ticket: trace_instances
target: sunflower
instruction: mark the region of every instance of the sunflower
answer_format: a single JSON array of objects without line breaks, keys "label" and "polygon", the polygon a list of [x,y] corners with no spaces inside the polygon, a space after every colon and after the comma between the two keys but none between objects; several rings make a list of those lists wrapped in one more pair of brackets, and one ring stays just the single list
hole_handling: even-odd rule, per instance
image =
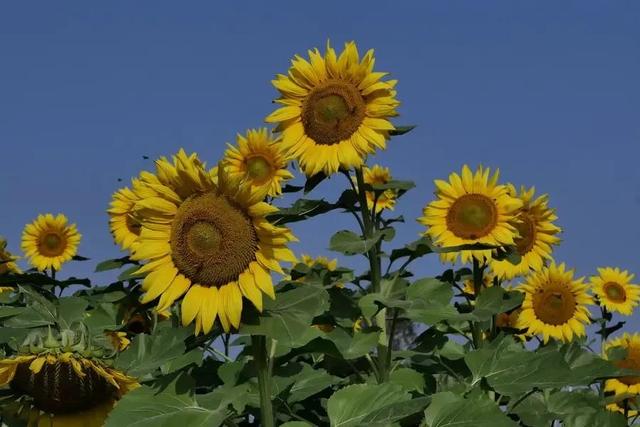
[{"label": "sunflower", "polygon": [[[378,193],[376,198],[376,191],[366,191],[367,204],[369,209],[373,210],[375,205],[375,213],[381,213],[384,209],[391,210],[395,208],[397,193],[394,189],[388,189]],[[378,165],[373,165],[371,168],[367,167],[363,167],[363,176],[365,184],[376,185],[386,184],[392,180],[389,168]]]},{"label": "sunflower", "polygon": [[237,134],[237,148],[229,143],[223,161],[230,178],[245,182],[254,187],[266,187],[268,196],[279,196],[282,192],[282,181],[292,179],[293,175],[287,169],[288,158],[282,151],[282,146],[278,140],[273,140],[266,128],[248,130],[246,135]]},{"label": "sunflower", "polygon": [[[316,265],[320,266],[331,272],[335,271],[337,267],[337,259],[330,260],[329,258],[323,256],[319,256],[314,258],[306,254],[302,254],[302,263],[309,267],[313,267]],[[334,286],[340,288],[344,287],[344,283],[335,283]],[[297,280],[299,281],[303,281],[304,277]]]},{"label": "sunflower", "polygon": [[102,426],[114,403],[129,391],[139,386],[136,380],[109,366],[99,359],[88,358],[73,352],[54,353],[49,353],[17,355],[0,360],[0,386],[9,385],[15,396],[14,405],[3,415],[21,419],[31,426],[67,427],[71,426],[98,427]]},{"label": "sunflower", "polygon": [[78,232],[75,224],[67,225],[68,220],[63,214],[59,214],[55,217],[49,213],[44,215],[39,215],[35,221],[26,225],[22,235],[22,249],[29,259],[30,263],[40,271],[52,268],[57,271],[60,270],[62,264],[70,260],[76,255],[81,236]]},{"label": "sunflower", "polygon": [[[463,281],[463,289],[464,293],[470,295],[475,296],[475,287],[473,277],[469,277]],[[486,288],[494,286],[494,276],[489,273],[485,273],[482,278],[483,287]]]},{"label": "sunflower", "polygon": [[513,185],[509,184],[508,188],[510,193],[522,200],[523,204],[518,213],[518,221],[513,223],[518,232],[518,236],[514,241],[516,250],[520,256],[520,261],[516,266],[507,260],[491,260],[490,265],[495,274],[499,277],[505,279],[511,279],[517,276],[525,275],[532,270],[536,271],[542,268],[546,260],[551,260],[552,245],[556,245],[561,241],[557,235],[562,230],[553,223],[558,219],[554,211],[548,207],[548,195],[543,195],[534,199],[535,187],[528,189],[521,187],[519,195]]},{"label": "sunflower", "polygon": [[123,331],[105,331],[105,335],[114,349],[120,352],[124,351],[129,346],[131,342],[127,336],[127,333]]},{"label": "sunflower", "polygon": [[[506,186],[497,184],[499,171],[490,176],[490,168],[479,167],[474,174],[467,165],[463,166],[461,176],[453,172],[449,177],[449,181],[435,180],[437,200],[431,202],[424,208],[423,215],[417,220],[428,228],[424,234],[433,240],[436,245],[447,247],[471,244],[483,244],[495,246],[514,245],[514,240],[517,235],[517,230],[513,224],[518,210],[522,205],[522,201],[510,195]],[[448,262],[455,262],[460,254],[463,263],[468,263],[473,257],[482,260],[491,258],[491,249],[484,250],[468,250],[441,254],[441,260]]]},{"label": "sunflower", "polygon": [[[636,333],[632,334],[624,333],[623,335],[604,344],[603,352],[606,359],[609,351],[615,348],[621,348],[627,351],[623,359],[611,362],[619,368],[624,369],[640,370],[640,334]],[[628,376],[608,379],[605,383],[605,392],[612,392],[615,396],[634,395],[640,394],[640,375],[636,376]]]},{"label": "sunflower", "polygon": [[112,195],[112,201],[108,210],[110,230],[116,243],[124,250],[132,248],[136,243],[140,233],[140,223],[133,215],[133,208],[139,199],[134,192],[130,188],[126,187],[118,190]]},{"label": "sunflower", "polygon": [[146,274],[142,287],[146,292],[140,301],[144,304],[159,298],[155,311],[164,312],[178,299],[184,295],[181,306],[182,323],[186,326],[194,322],[196,334],[209,332],[218,317],[225,331],[239,327],[244,295],[258,310],[262,311],[262,292],[275,298],[270,272],[283,273],[278,261],[295,262],[295,257],[285,244],[296,239],[287,228],[274,226],[266,220],[266,216],[277,211],[275,207],[263,202],[266,193],[240,184],[226,175],[224,166],[218,167],[218,183],[214,182],[210,173],[194,154],[189,156],[182,149],[170,163],[165,157],[157,161],[156,175],[160,183],[153,188],[154,195],[141,198],[134,207],[135,216],[141,220],[141,232],[132,259],[149,261],[138,270],[137,274]]},{"label": "sunflower", "polygon": [[[606,405],[606,409],[613,412],[619,412],[624,414],[625,410],[624,405],[627,404],[629,408],[633,408],[629,402],[629,399],[623,399],[620,401],[611,403]],[[634,409],[626,409],[626,413],[629,418],[637,416],[639,412]],[[605,385],[605,391],[611,391],[606,389]]]},{"label": "sunflower", "polygon": [[540,270],[532,273],[525,278],[524,282],[518,289],[525,293],[522,309],[517,322],[517,329],[527,329],[527,335],[543,334],[544,343],[548,341],[550,337],[567,342],[571,341],[575,336],[585,336],[585,324],[589,322],[589,311],[586,305],[593,303],[592,299],[587,293],[587,286],[583,282],[583,278],[573,280],[573,270],[565,270],[565,263],[558,265],[551,263],[549,267],[544,267]]},{"label": "sunflower", "polygon": [[7,245],[6,239],[0,237],[0,275],[10,273],[14,273],[18,274],[22,272],[21,271],[15,262],[18,259],[15,257],[6,249]]},{"label": "sunflower", "polygon": [[609,311],[616,311],[624,315],[631,315],[633,310],[638,304],[640,300],[640,286],[631,283],[635,276],[627,271],[622,271],[618,268],[604,267],[606,268],[598,268],[599,275],[591,277],[591,284],[594,294],[597,296],[599,303]]},{"label": "sunflower", "polygon": [[365,157],[378,149],[385,149],[388,132],[395,129],[388,119],[397,115],[396,109],[400,103],[396,100],[395,80],[382,80],[388,73],[373,71],[374,61],[373,50],[369,50],[361,60],[355,42],[348,42],[339,57],[328,43],[324,57],[317,48],[308,52],[309,61],[296,54],[287,75],[278,74],[272,83],[282,96],[274,102],[282,106],[266,118],[266,122],[279,124],[274,131],[282,133],[282,144],[286,151],[296,158],[307,175],[323,172],[327,175],[337,172],[340,168],[347,169],[361,166]]}]

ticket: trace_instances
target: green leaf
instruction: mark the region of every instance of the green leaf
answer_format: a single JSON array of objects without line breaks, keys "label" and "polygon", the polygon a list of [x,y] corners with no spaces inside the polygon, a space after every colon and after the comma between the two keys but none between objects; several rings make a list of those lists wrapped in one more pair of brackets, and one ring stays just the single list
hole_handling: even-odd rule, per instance
[{"label": "green leaf", "polygon": [[[327,403],[327,410],[332,427],[348,427],[366,425],[371,425],[371,423],[365,420],[368,416],[372,416],[382,410],[389,410],[388,406],[403,402],[408,402],[411,398],[409,393],[402,390],[402,387],[394,384],[385,383],[380,385],[362,384],[350,385],[338,391],[331,396]],[[395,421],[412,414],[403,413],[399,418],[393,417]],[[376,424],[381,425],[381,421],[376,421]],[[390,422],[390,418],[383,422]]]},{"label": "green leaf", "polygon": [[388,233],[388,231],[382,230],[378,231],[370,238],[365,238],[347,230],[339,231],[331,237],[329,250],[340,252],[346,255],[354,255],[368,252],[380,239],[385,237]]},{"label": "green leaf", "polygon": [[[539,392],[528,396],[517,405],[511,412],[512,413],[517,415],[526,426],[535,427],[549,427],[553,421],[559,417],[549,412],[544,398]],[[518,397],[514,396],[512,401],[516,402]]]},{"label": "green leaf", "polygon": [[179,393],[172,387],[167,387],[164,391],[159,392],[147,386],[143,386],[126,394],[116,405],[107,418],[105,427],[119,427],[123,426],[134,427],[173,427],[178,426],[201,427],[213,427],[220,426],[229,415],[229,411],[223,407],[211,410],[200,406],[193,396],[186,393]]},{"label": "green leaf", "polygon": [[412,181],[406,181],[392,180],[385,183],[375,184],[371,184],[371,188],[375,191],[395,190],[405,192],[415,187],[415,183]]},{"label": "green leaf", "polygon": [[312,191],[315,187],[325,180],[328,177],[323,172],[319,172],[319,173],[307,178],[304,186],[304,193],[305,195]]},{"label": "green leaf", "polygon": [[65,297],[58,300],[57,317],[58,322],[62,328],[69,328],[74,323],[83,321],[85,317],[88,301],[82,298],[76,297]]},{"label": "green leaf", "polygon": [[364,332],[355,332],[352,337],[346,331],[341,328],[337,328],[329,333],[324,335],[324,337],[332,342],[343,357],[348,360],[354,359],[365,356],[375,348],[378,342],[380,333],[378,331],[366,333]]},{"label": "green leaf", "polygon": [[2,319],[15,316],[20,314],[24,312],[26,308],[22,307],[2,306],[0,306],[0,319]]},{"label": "green leaf", "polygon": [[424,375],[410,368],[398,368],[390,373],[389,380],[392,383],[400,385],[404,390],[410,392],[414,391],[420,393],[424,393],[425,383]]},{"label": "green leaf", "polygon": [[509,311],[521,305],[524,298],[524,293],[517,291],[506,291],[500,287],[494,286],[482,290],[477,300],[472,314],[476,319],[481,321],[490,319],[493,315]]},{"label": "green leaf", "polygon": [[463,317],[450,303],[453,296],[453,292],[450,285],[434,278],[425,278],[415,282],[407,289],[406,314],[412,320],[428,324],[433,324],[444,320],[453,319],[459,319]]},{"label": "green leaf", "polygon": [[449,392],[441,392],[432,396],[432,402],[425,412],[426,422],[431,427],[515,427],[518,425],[505,415],[492,399],[483,394],[465,397]]},{"label": "green leaf", "polygon": [[398,136],[403,135],[410,132],[411,131],[417,126],[415,125],[408,125],[406,126],[395,126],[395,129],[388,132],[390,136]]},{"label": "green leaf", "polygon": [[265,300],[265,306],[263,314],[258,317],[256,324],[244,323],[241,327],[239,333],[246,335],[264,335],[278,341],[278,345],[287,348],[294,348],[302,346],[320,335],[319,331],[310,327],[313,318],[327,310],[329,297],[327,291],[319,287],[308,285],[302,285],[290,290],[276,294],[276,300]]},{"label": "green leaf", "polygon": [[277,225],[279,225],[306,220],[307,219],[330,211],[337,208],[337,206],[324,200],[298,199],[290,208],[282,208],[277,212],[268,216],[269,221]]},{"label": "green leaf", "polygon": [[103,261],[97,264],[95,268],[95,272],[100,272],[112,270],[121,268],[123,265],[133,263],[127,256],[121,258],[113,259]]},{"label": "green leaf", "polygon": [[458,252],[464,250],[476,250],[495,249],[499,247],[483,244],[470,244],[447,247],[441,247],[437,245],[427,236],[424,236],[419,239],[409,244],[402,248],[392,250],[390,257],[390,261],[392,262],[400,258],[409,257],[413,259],[421,257],[430,253],[443,253]]},{"label": "green leaf", "polygon": [[334,376],[329,374],[323,369],[314,369],[308,365],[304,365],[302,371],[295,376],[295,381],[289,390],[289,396],[286,400],[290,403],[293,403],[304,400],[324,390],[340,381],[340,378]]},{"label": "green leaf", "polygon": [[313,427],[313,425],[305,422],[299,421],[289,421],[279,426],[282,427]]}]

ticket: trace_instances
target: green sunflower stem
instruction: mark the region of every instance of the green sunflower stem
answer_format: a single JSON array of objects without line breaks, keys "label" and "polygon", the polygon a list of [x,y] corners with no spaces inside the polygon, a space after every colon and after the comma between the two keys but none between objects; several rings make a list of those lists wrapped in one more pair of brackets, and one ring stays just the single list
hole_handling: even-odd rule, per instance
[{"label": "green sunflower stem", "polygon": [[[483,279],[483,270],[478,259],[473,256],[473,278],[474,294],[476,299],[478,298],[482,289]],[[472,336],[473,340],[474,348],[479,349],[483,344],[484,339],[483,332],[481,327],[480,322],[474,321],[472,324]]]},{"label": "green sunflower stem", "polygon": [[258,379],[260,399],[261,419],[261,425],[265,427],[275,427],[275,419],[271,396],[271,376],[269,358],[266,343],[266,337],[259,335],[252,335],[251,337],[254,356],[254,361],[258,374]]},{"label": "green sunflower stem", "polygon": [[[381,332],[377,348],[378,381],[382,383],[388,381],[391,357],[386,328],[386,309],[382,309],[375,315],[375,323],[381,330]],[[355,169],[358,193],[358,197],[364,229],[364,239],[371,239],[374,235],[375,229],[375,225],[367,202],[364,178],[362,167]],[[381,276],[380,251],[380,244],[376,243],[368,252],[368,256],[370,268],[371,291],[376,293],[381,291]]]}]

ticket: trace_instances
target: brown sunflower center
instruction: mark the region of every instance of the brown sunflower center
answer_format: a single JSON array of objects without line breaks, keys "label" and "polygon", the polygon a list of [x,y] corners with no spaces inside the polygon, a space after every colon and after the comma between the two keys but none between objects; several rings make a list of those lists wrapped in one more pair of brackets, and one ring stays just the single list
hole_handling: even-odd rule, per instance
[{"label": "brown sunflower center", "polygon": [[355,85],[344,81],[331,80],[312,90],[303,103],[301,117],[306,134],[319,144],[326,145],[332,145],[349,138],[360,126],[365,116],[366,105],[364,99]]},{"label": "brown sunflower center", "polygon": [[474,240],[486,236],[495,228],[498,218],[497,208],[493,200],[486,196],[479,194],[467,194],[460,197],[453,203],[448,212],[446,220],[448,228],[455,235],[460,238]]},{"label": "brown sunflower center", "polygon": [[85,376],[79,377],[70,363],[58,361],[52,364],[45,363],[39,373],[33,373],[29,368],[29,362],[18,365],[15,376],[10,385],[14,389],[31,397],[36,407],[43,411],[55,414],[71,413],[89,409],[113,398],[115,394],[115,389],[107,380],[92,369],[84,369]]},{"label": "brown sunflower center", "polygon": [[574,316],[576,309],[576,298],[569,288],[564,284],[551,284],[537,291],[533,296],[533,309],[538,319],[547,324],[554,325],[561,325],[565,323]]},{"label": "brown sunflower center", "polygon": [[236,280],[255,258],[258,240],[251,220],[246,213],[224,196],[210,193],[190,197],[180,207],[172,224],[171,239],[172,258],[179,272],[194,282],[202,285],[219,287]]},{"label": "brown sunflower center", "polygon": [[626,301],[626,294],[625,290],[623,286],[616,282],[606,282],[603,286],[604,292],[608,299],[614,302],[618,303],[622,303]]},{"label": "brown sunflower center", "polygon": [[522,222],[513,224],[518,231],[520,237],[516,238],[515,242],[517,250],[520,255],[525,255],[533,249],[536,239],[537,232],[534,220],[530,216],[525,214],[521,216]]},{"label": "brown sunflower center", "polygon": [[57,232],[51,231],[44,234],[41,238],[39,242],[39,250],[43,255],[48,256],[57,256],[61,255],[64,251],[65,245],[65,238]]},{"label": "brown sunflower center", "polygon": [[257,183],[261,184],[268,180],[271,177],[273,169],[269,161],[261,156],[255,156],[250,158],[246,162],[247,172],[251,179]]},{"label": "brown sunflower center", "polygon": [[[640,370],[640,349],[629,347],[627,350],[627,354],[625,358],[621,360],[612,362],[619,368],[626,369]],[[619,381],[627,385],[632,385],[640,383],[640,376],[626,376],[624,377],[618,378]]]}]

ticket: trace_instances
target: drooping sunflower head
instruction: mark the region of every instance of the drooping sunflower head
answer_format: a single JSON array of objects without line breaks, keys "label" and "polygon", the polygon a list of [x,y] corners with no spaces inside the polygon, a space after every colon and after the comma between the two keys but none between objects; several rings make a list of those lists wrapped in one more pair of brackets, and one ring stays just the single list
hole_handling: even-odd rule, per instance
[{"label": "drooping sunflower head", "polygon": [[607,380],[605,384],[605,391],[612,392],[617,396],[628,394],[635,395],[640,394],[640,333],[631,334],[625,333],[623,335],[607,342],[604,346],[604,353],[606,358],[610,351],[616,348],[624,349],[626,352],[624,359],[612,361],[618,368],[635,370],[639,371],[637,376],[632,375],[618,378],[612,378]]},{"label": "drooping sunflower head", "polygon": [[507,260],[501,260],[491,259],[490,264],[495,274],[501,278],[508,279],[528,274],[531,269],[535,271],[541,269],[545,262],[552,259],[552,247],[560,242],[558,235],[562,230],[553,223],[557,220],[556,212],[548,207],[548,195],[544,194],[534,199],[535,187],[528,189],[521,187],[519,194],[513,185],[509,184],[507,188],[510,194],[518,197],[523,203],[517,214],[517,220],[512,224],[518,230],[518,236],[514,241],[516,250],[520,256],[520,261],[516,266]]},{"label": "drooping sunflower head", "polygon": [[279,196],[282,192],[282,182],[294,177],[287,169],[288,158],[283,151],[282,145],[278,140],[274,140],[266,128],[248,130],[246,135],[237,134],[237,147],[229,144],[223,160],[228,176],[233,179],[246,183],[254,187],[265,187],[269,196]]},{"label": "drooping sunflower head", "polygon": [[63,214],[59,214],[55,217],[49,213],[44,215],[39,215],[36,220],[31,223],[26,225],[22,235],[22,241],[21,248],[28,258],[30,263],[39,270],[43,271],[49,268],[60,270],[62,264],[70,260],[77,254],[77,250],[81,237],[76,228],[75,224],[67,224],[68,220]]},{"label": "drooping sunflower head", "polygon": [[328,175],[336,172],[341,168],[346,169],[361,166],[366,155],[385,148],[388,132],[395,128],[388,119],[397,115],[396,109],[399,105],[394,88],[397,82],[393,80],[383,80],[387,73],[373,71],[374,61],[373,49],[368,51],[361,59],[355,42],[348,42],[340,55],[328,44],[324,56],[316,49],[308,52],[309,61],[296,54],[287,75],[279,74],[272,82],[281,95],[275,102],[282,106],[266,118],[266,122],[278,124],[276,131],[282,132],[282,146],[296,158],[307,175],[313,175],[321,171]]},{"label": "drooping sunflower head", "polygon": [[[379,213],[385,209],[389,210],[393,210],[395,206],[397,194],[395,190],[391,189],[388,189],[383,191],[366,191],[367,204],[369,209],[373,210],[375,206],[375,213]],[[390,182],[392,178],[389,168],[375,164],[370,168],[365,166],[363,169],[363,176],[365,184],[376,185],[386,184]]]},{"label": "drooping sunflower head", "polygon": [[134,259],[148,262],[138,270],[138,274],[146,274],[142,287],[146,292],[141,301],[147,303],[159,298],[156,308],[157,312],[164,312],[178,299],[185,295],[181,305],[183,325],[195,323],[196,334],[210,332],[217,317],[226,331],[239,326],[244,296],[258,309],[262,310],[262,293],[275,297],[270,271],[282,272],[279,261],[295,262],[295,255],[285,246],[295,238],[287,228],[272,225],[265,217],[278,209],[262,201],[266,193],[240,183],[228,176],[222,163],[218,168],[217,183],[195,155],[187,156],[182,150],[174,159],[173,165],[164,158],[157,162],[157,174],[160,182],[154,190],[156,195],[143,197],[136,203],[134,210],[141,223],[139,243],[132,255]]},{"label": "drooping sunflower head", "polygon": [[585,336],[585,324],[589,322],[589,311],[586,305],[594,303],[587,292],[587,286],[583,282],[583,278],[573,279],[574,270],[567,270],[564,264],[557,265],[552,262],[550,265],[530,274],[519,288],[526,295],[522,304],[522,310],[518,318],[518,329],[527,329],[527,335],[542,334],[545,344],[551,338],[566,342],[571,341],[574,337]]},{"label": "drooping sunflower head", "polygon": [[591,283],[592,289],[597,298],[600,305],[611,311],[615,311],[625,315],[631,315],[640,300],[640,286],[631,283],[635,276],[618,268],[604,267],[606,268],[598,268],[599,275],[591,277]]},{"label": "drooping sunflower head", "polygon": [[21,273],[21,271],[15,262],[18,258],[12,255],[7,249],[7,240],[0,236],[0,275],[8,273]]},{"label": "drooping sunflower head", "polygon": [[49,330],[49,336],[42,345],[42,337],[31,335],[28,339],[30,343],[20,346],[23,352],[0,360],[0,386],[9,386],[13,394],[14,404],[5,409],[4,415],[11,418],[19,418],[31,425],[63,426],[80,425],[90,427],[101,427],[114,403],[129,391],[139,386],[137,380],[112,367],[111,359],[105,357],[105,349],[85,345],[85,340],[77,341],[73,338],[67,343],[69,335],[74,336],[73,331],[66,331],[61,341],[53,337]]},{"label": "drooping sunflower head", "polygon": [[[497,183],[499,175],[498,170],[491,176],[489,168],[479,167],[474,174],[466,164],[461,174],[453,173],[449,176],[449,181],[435,180],[437,199],[427,205],[418,221],[427,227],[426,234],[439,246],[447,247],[477,243],[495,246],[513,245],[518,231],[513,224],[516,220],[517,211],[522,205],[522,200],[510,195],[507,187]],[[460,255],[463,263],[469,262],[472,258],[487,259],[491,258],[491,249],[485,250],[471,250],[441,254],[442,261],[455,262]]]}]

